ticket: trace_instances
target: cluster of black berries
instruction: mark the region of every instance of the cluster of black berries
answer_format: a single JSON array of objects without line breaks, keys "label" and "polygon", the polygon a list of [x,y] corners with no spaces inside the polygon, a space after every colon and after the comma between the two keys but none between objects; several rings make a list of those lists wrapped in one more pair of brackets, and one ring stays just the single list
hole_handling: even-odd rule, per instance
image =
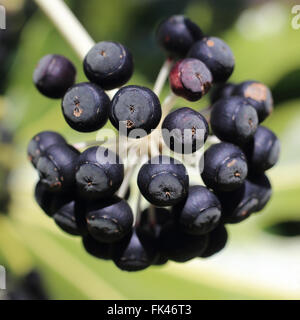
[{"label": "cluster of black berries", "polygon": [[[171,133],[174,129],[178,134],[164,135],[158,139],[158,154],[150,156],[149,161],[143,164],[139,170],[137,182],[141,194],[150,204],[145,210],[138,210],[135,222],[133,213],[126,200],[130,197],[129,186],[121,196],[116,195],[127,173],[121,158],[108,148],[101,146],[88,148],[81,153],[57,133],[49,131],[42,132],[33,137],[28,146],[28,156],[41,177],[35,189],[35,198],[42,209],[67,233],[82,236],[85,249],[91,254],[102,259],[112,259],[120,269],[130,271],[142,270],[151,265],[161,265],[169,260],[184,262],[196,257],[208,257],[220,251],[226,244],[227,234],[224,224],[240,222],[254,212],[260,211],[267,203],[271,194],[271,186],[264,172],[277,162],[279,153],[279,142],[275,135],[268,129],[259,125],[272,110],[272,97],[267,87],[259,82],[249,81],[236,85],[225,83],[234,70],[234,57],[229,47],[220,39],[213,37],[205,37],[199,27],[183,16],[173,16],[160,24],[157,31],[158,42],[167,51],[169,60],[174,62],[170,72],[169,80],[172,92],[191,101],[197,101],[214,85],[210,117],[204,117],[201,113],[186,107],[175,110],[162,119],[164,111],[156,94],[148,88],[133,85],[123,86],[130,78],[133,72],[132,54],[123,45],[113,42],[100,42],[89,51],[84,60],[84,71],[90,81],[74,85],[76,72],[72,63],[62,56],[48,55],[41,60],[34,73],[34,81],[39,91],[49,97],[62,99],[62,111],[67,123],[74,129],[81,132],[89,132],[97,130],[104,126],[108,119],[118,130],[124,125],[127,135],[136,142],[144,143],[142,137],[162,131]],[[194,153],[204,145],[209,135],[209,122],[213,133],[222,141],[209,147],[204,154],[204,166],[201,176],[206,186],[190,184],[185,164],[162,153],[161,140],[175,153]],[[120,87],[111,100],[105,91]]]}]

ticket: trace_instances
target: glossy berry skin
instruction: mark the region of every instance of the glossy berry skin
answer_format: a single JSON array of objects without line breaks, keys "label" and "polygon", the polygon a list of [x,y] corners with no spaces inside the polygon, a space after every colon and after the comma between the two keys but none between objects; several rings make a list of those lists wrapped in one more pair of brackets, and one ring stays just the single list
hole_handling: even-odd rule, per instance
[{"label": "glossy berry skin", "polygon": [[71,190],[75,185],[75,167],[80,154],[80,152],[71,146],[64,144],[55,144],[46,149],[43,155],[39,159],[37,165],[37,169],[40,177],[40,181],[44,184],[49,191],[58,192],[66,192]]},{"label": "glossy berry skin", "polygon": [[[110,121],[121,133],[126,135],[124,128],[127,132],[127,136],[134,129],[142,129],[146,132],[139,135],[143,136],[149,133],[158,126],[162,114],[160,102],[155,93],[146,87],[136,86],[127,86],[120,89],[113,98],[110,115]],[[119,127],[121,121],[123,127]]]},{"label": "glossy berry skin", "polygon": [[253,138],[248,144],[244,146],[244,151],[247,157],[249,166],[251,172],[261,173],[271,168],[278,162],[280,151],[280,143],[277,137],[272,131],[265,127],[259,126]]},{"label": "glossy berry skin", "polygon": [[208,234],[208,243],[207,247],[200,257],[205,258],[212,257],[210,256],[214,255],[224,249],[228,240],[228,234],[226,229],[224,225],[220,223],[220,225],[216,227],[213,231]]},{"label": "glossy berry skin", "polygon": [[76,165],[76,182],[79,193],[84,199],[98,199],[112,196],[119,188],[124,178],[124,166],[120,161],[120,157],[108,149],[103,147],[92,147],[85,150],[80,156]]},{"label": "glossy berry skin", "polygon": [[81,233],[79,229],[77,224],[77,220],[75,211],[76,209],[75,200],[73,199],[61,198],[62,199],[57,199],[56,203],[53,205],[56,207],[55,212],[52,216],[55,222],[62,230],[71,235],[78,236],[76,235],[81,235]]},{"label": "glossy berry skin", "polygon": [[96,240],[92,237],[92,236],[88,235],[83,237],[82,242],[85,250],[90,254],[95,257],[99,259],[108,260],[112,259],[113,252],[112,245],[105,243],[100,242]]},{"label": "glossy berry skin", "polygon": [[125,200],[120,199],[120,198],[116,196],[110,199],[97,201],[88,203],[86,211],[87,228],[90,235],[95,239],[101,242],[106,243],[113,243],[119,241],[131,231],[133,223],[133,215],[132,211],[130,207]]},{"label": "glossy berry skin", "polygon": [[57,144],[67,144],[66,140],[59,134],[55,132],[51,131],[44,131],[35,135],[30,141],[28,145],[27,151],[28,157],[34,167],[36,167],[37,163],[39,159],[44,153],[46,149],[52,145]]},{"label": "glossy berry skin", "polygon": [[169,78],[170,85],[173,92],[177,95],[187,100],[192,101],[197,101],[209,91],[211,87],[212,83],[212,77],[211,73],[204,63],[197,59],[191,58],[186,58],[186,59],[178,61],[173,67],[170,73]]},{"label": "glossy berry skin", "polygon": [[204,153],[204,167],[201,176],[203,180],[207,187],[215,190],[226,191],[231,191],[241,186],[244,182],[247,176],[248,172],[248,168],[246,158],[244,154],[240,148],[232,144],[223,142],[213,145]]},{"label": "glossy berry skin", "polygon": [[[185,107],[176,110],[167,115],[162,125],[162,134],[164,141],[169,148],[173,151],[186,154],[195,152],[201,148],[204,144],[207,139],[209,131],[208,123],[204,117],[198,112],[190,108]],[[172,131],[175,133],[170,136]]]},{"label": "glossy berry skin", "polygon": [[170,157],[164,156],[159,156],[149,160],[148,162],[141,167],[138,176],[138,186],[142,194],[151,204],[162,207],[175,205],[186,197],[188,191],[189,179],[186,169],[182,163]]},{"label": "glossy berry skin", "polygon": [[215,83],[226,82],[231,75],[234,69],[235,64],[235,60],[232,52],[228,45],[222,40],[218,38],[214,37],[206,37],[196,42],[191,48],[188,54],[188,57],[195,58],[201,60],[208,67],[211,72]]},{"label": "glossy berry skin", "polygon": [[222,206],[222,220],[226,223],[238,223],[248,218],[252,213],[260,211],[265,207],[271,196],[272,192],[270,183],[268,179],[265,175],[258,175],[256,176],[248,177],[243,186],[238,189],[228,193],[227,191],[226,193],[218,192],[217,194]]},{"label": "glossy berry skin", "polygon": [[106,93],[98,86],[92,83],[80,83],[71,87],[64,96],[62,100],[62,112],[67,123],[75,130],[81,132],[90,132],[95,131],[103,127],[107,123],[110,106],[110,100]]},{"label": "glossy berry skin", "polygon": [[147,235],[139,233],[133,230],[130,234],[114,245],[113,251],[113,260],[117,267],[122,270],[131,272],[143,270],[150,266],[154,260],[155,256],[155,247],[151,242],[152,238],[147,237]]},{"label": "glossy berry skin", "polygon": [[203,37],[203,33],[199,27],[189,19],[181,15],[175,15],[161,22],[157,29],[156,36],[157,41],[160,46],[167,52],[169,56],[185,56],[190,48],[195,42]]},{"label": "glossy berry skin", "polygon": [[212,130],[217,137],[223,141],[231,142],[239,145],[243,145],[252,138],[256,131],[258,124],[258,118],[256,110],[252,107],[246,99],[239,97],[229,97],[231,98],[222,99],[215,103],[212,108],[211,116],[210,121]]},{"label": "glossy berry skin", "polygon": [[221,84],[216,84],[212,89],[210,95],[210,100],[211,104],[213,104],[219,100],[222,99],[231,97],[235,89],[236,85],[232,83],[219,83]]},{"label": "glossy berry skin", "polygon": [[235,90],[233,91],[233,95],[241,96],[247,99],[252,106],[256,109],[260,122],[264,121],[273,111],[273,101],[272,94],[270,90],[267,86],[262,83],[255,81],[245,81],[236,86]]},{"label": "glossy berry skin", "polygon": [[33,78],[34,83],[38,90],[44,95],[50,98],[61,98],[69,88],[74,84],[76,76],[76,70],[73,64],[65,57],[60,55],[54,54],[50,54],[43,57],[39,62],[34,71]]},{"label": "glossy berry skin", "polygon": [[184,233],[180,230],[180,228],[173,223],[168,223],[170,224],[165,225],[160,235],[159,243],[161,250],[168,259],[178,262],[185,262],[190,260],[201,255],[204,251],[208,243],[208,239],[207,235],[199,235],[197,236]]},{"label": "glossy berry skin", "polygon": [[110,90],[124,85],[132,76],[134,67],[132,56],[128,49],[120,43],[108,41],[103,41],[94,45],[87,54],[84,60],[84,70],[85,74],[90,81],[97,84],[105,90]]},{"label": "glossy berry skin", "polygon": [[221,216],[221,205],[218,199],[213,192],[202,186],[190,186],[187,199],[178,204],[173,207],[173,212],[180,227],[184,232],[193,235],[200,235],[208,233],[218,226]]}]

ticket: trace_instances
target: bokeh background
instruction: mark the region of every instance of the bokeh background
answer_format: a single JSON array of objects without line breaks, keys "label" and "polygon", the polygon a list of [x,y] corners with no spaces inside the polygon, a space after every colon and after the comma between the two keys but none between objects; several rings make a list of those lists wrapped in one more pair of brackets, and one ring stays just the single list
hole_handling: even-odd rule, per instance
[{"label": "bokeh background", "polygon": [[[34,202],[33,191],[38,177],[26,158],[26,146],[32,136],[42,130],[55,130],[66,136],[71,143],[93,139],[96,134],[80,134],[70,129],[63,119],[59,100],[49,100],[38,93],[32,83],[32,73],[37,62],[44,54],[53,53],[65,55],[73,61],[78,70],[77,82],[85,80],[81,62],[53,25],[31,0],[0,0],[7,10],[7,31],[0,30],[0,213],[0,264],[6,267],[8,274],[8,292],[14,292],[16,297],[24,298],[29,297],[24,288],[30,283],[31,288],[41,281],[46,296],[52,299],[300,299],[300,78],[300,30],[294,30],[291,25],[292,17],[291,9],[296,1],[204,0],[187,1],[181,0],[80,0],[66,1],[95,41],[106,40],[120,41],[129,47],[134,54],[135,64],[135,73],[130,83],[151,87],[164,60],[164,55],[156,45],[154,35],[155,27],[161,19],[169,15],[183,13],[199,24],[205,33],[223,38],[231,46],[236,58],[236,69],[230,81],[258,80],[265,83],[272,89],[275,102],[274,114],[264,123],[280,137],[282,148],[280,163],[269,172],[274,191],[272,199],[266,209],[240,224],[229,226],[229,242],[224,251],[214,257],[204,260],[197,259],[185,264],[170,263],[162,267],[152,267],[147,270],[133,274],[119,271],[112,262],[100,261],[88,255],[83,249],[80,239],[68,235],[59,230]],[[191,104],[179,99],[178,106],[191,106],[198,110],[208,105],[209,99],[205,98],[199,102]],[[166,85],[164,96],[169,91]]]}]

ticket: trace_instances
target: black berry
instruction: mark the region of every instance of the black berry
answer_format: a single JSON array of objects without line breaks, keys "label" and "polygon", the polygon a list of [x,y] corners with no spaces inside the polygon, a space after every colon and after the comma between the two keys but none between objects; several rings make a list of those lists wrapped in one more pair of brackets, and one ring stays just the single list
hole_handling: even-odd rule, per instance
[{"label": "black berry", "polygon": [[63,56],[55,54],[50,54],[43,57],[39,62],[35,70],[33,75],[33,79],[34,83],[39,91],[44,95],[50,98],[60,98],[64,95],[68,88],[74,84],[76,76],[76,70],[74,66],[68,59]]},{"label": "black berry", "polygon": [[254,172],[263,172],[273,167],[277,162],[279,158],[280,150],[280,143],[277,137],[272,131],[265,127],[259,126],[253,138],[244,148],[245,153],[247,157],[250,170]]},{"label": "black berry", "polygon": [[105,243],[111,243],[119,241],[131,231],[133,223],[133,215],[130,207],[125,200],[123,200],[115,196],[113,198],[101,201],[91,202],[87,205],[86,214],[87,226],[89,234],[94,238],[99,241]]},{"label": "black berry", "polygon": [[269,116],[273,110],[273,101],[272,94],[268,87],[262,83],[255,81],[246,81],[238,84],[232,94],[236,95],[241,96],[248,99],[249,103],[255,108],[258,114],[259,120],[261,122],[265,120]]},{"label": "black berry", "polygon": [[211,72],[215,83],[227,81],[231,75],[234,69],[235,64],[235,60],[232,52],[228,45],[222,40],[218,38],[214,37],[206,37],[201,40],[196,42],[191,48],[188,54],[188,57],[195,58],[201,60],[208,67]]},{"label": "black berry", "polygon": [[112,245],[105,243],[99,242],[89,235],[83,237],[82,242],[85,249],[88,253],[95,257],[99,259],[108,260],[112,259],[112,254],[113,252]]},{"label": "black berry", "polygon": [[221,205],[217,197],[209,190],[205,187],[201,186],[190,186],[187,199],[181,203],[178,204],[173,207],[173,211],[180,226],[183,231],[192,235],[200,235],[208,233],[214,229],[218,224],[220,220],[221,216]]},{"label": "black berry", "polygon": [[39,159],[44,153],[46,149],[52,145],[57,144],[65,144],[67,143],[65,139],[59,134],[55,132],[51,131],[43,131],[34,136],[30,141],[28,145],[27,152],[29,159],[35,168]]},{"label": "black berry", "polygon": [[48,190],[59,192],[63,192],[70,191],[70,189],[74,187],[75,181],[75,168],[79,155],[79,151],[72,147],[68,145],[64,144],[55,144],[46,149],[43,155],[39,159],[37,165],[37,169],[40,177],[40,181],[46,186]]},{"label": "black berry", "polygon": [[207,138],[209,130],[208,124],[205,118],[198,112],[190,108],[184,107],[186,108],[181,108],[174,111],[167,116],[163,122],[162,127],[162,134],[164,141],[169,148],[173,151],[186,154],[195,152],[203,146]]},{"label": "black berry", "polygon": [[239,97],[229,97],[231,98],[222,99],[218,101],[213,105],[210,120],[212,129],[215,135],[220,139],[224,141],[235,143],[240,145],[244,144],[251,139],[255,133],[258,125],[258,118],[256,110],[252,107],[246,99]]},{"label": "black berry", "polygon": [[174,205],[185,198],[188,192],[189,178],[183,164],[175,159],[165,156],[159,156],[149,160],[148,162],[141,167],[138,176],[138,186],[143,196],[151,203],[158,206],[169,206]]},{"label": "black berry", "polygon": [[119,189],[124,177],[124,167],[119,158],[115,153],[106,148],[100,147],[91,147],[84,151],[79,158],[76,167],[76,182],[81,196],[87,199],[97,199],[111,196]]},{"label": "black berry", "polygon": [[142,234],[138,233],[134,230],[127,236],[119,242],[114,246],[113,260],[117,267],[122,270],[129,271],[139,271],[145,269],[151,265],[155,257],[155,249],[152,243],[150,242],[148,237],[146,237]]},{"label": "black berry", "polygon": [[71,87],[64,96],[62,102],[62,112],[67,123],[75,130],[82,132],[90,132],[95,131],[103,127],[107,123],[110,106],[110,102],[109,98],[103,90],[97,85],[90,83],[80,83]]},{"label": "black berry", "polygon": [[194,23],[189,19],[181,15],[175,15],[163,21],[158,27],[156,35],[157,41],[160,46],[171,56],[185,56],[190,48],[194,43],[196,41],[202,38],[203,34],[200,28]]},{"label": "black berry", "polygon": [[[156,128],[160,121],[161,117],[161,107],[160,102],[155,93],[146,87],[136,86],[127,86],[120,89],[113,98],[110,115],[110,122],[120,131],[120,122],[124,127],[129,135],[133,129],[143,129],[148,135],[151,131],[151,130]],[[144,136],[146,134],[142,132],[138,137]]]},{"label": "black berry", "polygon": [[216,190],[227,191],[231,191],[241,186],[244,182],[247,176],[248,168],[246,158],[244,154],[240,148],[232,144],[223,142],[213,145],[205,152],[204,157],[204,166],[203,171],[201,175],[204,182],[208,187]]},{"label": "black berry", "polygon": [[84,70],[85,74],[90,81],[96,83],[102,88],[106,90],[114,89],[123,85],[130,79],[133,73],[133,61],[132,56],[128,49],[120,43],[107,41],[96,43],[87,54],[84,60]]}]

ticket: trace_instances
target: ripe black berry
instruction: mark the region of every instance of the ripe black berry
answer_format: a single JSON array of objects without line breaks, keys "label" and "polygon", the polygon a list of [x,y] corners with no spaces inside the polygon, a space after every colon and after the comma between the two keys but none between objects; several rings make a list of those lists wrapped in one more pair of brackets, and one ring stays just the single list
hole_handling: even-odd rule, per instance
[{"label": "ripe black berry", "polygon": [[128,49],[120,43],[115,42],[103,41],[95,44],[87,54],[84,60],[84,70],[85,74],[90,81],[96,83],[102,88],[106,90],[114,89],[123,85],[131,78],[134,66],[132,56]]},{"label": "ripe black berry", "polygon": [[127,86],[120,89],[113,98],[110,115],[110,122],[119,130],[121,130],[120,126],[120,122],[123,124],[128,134],[134,129],[144,129],[148,135],[151,131],[151,130],[156,128],[160,121],[161,117],[161,107],[160,102],[155,93],[146,87],[136,86]]},{"label": "ripe black berry", "polygon": [[254,135],[258,125],[258,118],[256,110],[251,106],[247,100],[241,97],[229,97],[231,98],[222,99],[218,101],[213,105],[211,115],[211,126],[214,133],[218,138],[224,141],[230,142],[242,145],[248,141]]},{"label": "ripe black berry", "polygon": [[97,240],[104,243],[112,243],[118,241],[128,234],[131,231],[133,223],[133,215],[130,207],[125,200],[123,200],[115,196],[110,199],[92,202],[88,203],[86,211],[87,228],[90,235]]},{"label": "ripe black berry", "polygon": [[35,70],[33,75],[33,79],[34,83],[39,91],[44,95],[50,98],[60,98],[64,95],[68,88],[74,84],[76,75],[76,70],[74,66],[68,59],[63,56],[55,54],[50,54],[43,57],[39,62]]},{"label": "ripe black berry", "polygon": [[99,242],[89,235],[83,237],[82,242],[85,249],[88,253],[99,259],[109,260],[112,259],[112,254],[113,252],[112,245],[105,243]]},{"label": "ripe black berry", "polygon": [[110,106],[110,102],[109,98],[103,90],[97,85],[90,83],[80,83],[71,87],[64,96],[62,102],[62,112],[67,123],[75,130],[82,132],[90,132],[95,131],[101,128],[107,123]]},{"label": "ripe black berry", "polygon": [[75,214],[76,207],[75,200],[73,199],[64,198],[60,197],[54,202],[55,209],[55,213],[52,216],[55,222],[61,229],[69,234],[74,235],[80,235],[81,233],[78,227],[76,213]]},{"label": "ripe black berry", "polygon": [[210,95],[210,99],[212,105],[220,99],[228,98],[231,97],[236,86],[235,84],[229,83],[219,83],[221,84],[216,84],[212,89]]},{"label": "ripe black berry", "polygon": [[35,199],[37,203],[40,207],[47,215],[51,217],[54,213],[54,209],[53,205],[55,197],[55,194],[49,191],[47,187],[41,182],[39,181],[36,185],[34,193]]},{"label": "ripe black berry", "polygon": [[225,223],[238,223],[244,220],[250,216],[253,212],[257,212],[262,210],[265,206],[269,200],[271,196],[271,186],[268,178],[264,175],[257,176],[249,177],[241,187],[231,192],[218,192],[217,195],[221,203],[222,207],[222,218]]},{"label": "ripe black berry", "polygon": [[70,188],[74,187],[75,181],[75,168],[79,155],[79,151],[72,147],[68,145],[64,144],[55,144],[46,149],[43,155],[39,159],[37,164],[37,168],[40,178],[41,182],[46,186],[48,190],[59,192],[63,192],[70,191]]},{"label": "ripe black berry", "polygon": [[200,235],[208,233],[214,229],[218,224],[220,220],[221,216],[221,205],[217,197],[209,190],[205,187],[201,186],[190,186],[187,199],[178,204],[173,207],[173,211],[180,226],[183,231],[192,235]]},{"label": "ripe black berry", "polygon": [[155,249],[153,245],[145,235],[138,233],[134,230],[128,235],[119,242],[114,245],[113,260],[116,265],[122,270],[129,271],[137,271],[145,269],[150,266],[153,261],[155,257]]},{"label": "ripe black berry", "polygon": [[124,177],[124,167],[118,156],[107,148],[99,147],[91,147],[84,151],[79,158],[76,167],[76,182],[81,196],[87,199],[97,199],[111,196],[119,189]]},{"label": "ripe black berry", "polygon": [[235,64],[235,60],[232,52],[228,45],[222,40],[218,38],[214,37],[206,37],[201,40],[196,42],[191,48],[188,54],[188,57],[195,58],[201,60],[208,67],[211,72],[215,83],[227,81],[231,75],[234,69]]},{"label": "ripe black berry", "polygon": [[223,224],[218,225],[213,231],[208,234],[208,243],[207,247],[200,257],[205,258],[209,257],[223,250],[226,245],[228,238],[228,234],[226,229]]},{"label": "ripe black berry", "polygon": [[187,58],[177,62],[172,69],[170,73],[169,80],[172,91],[177,95],[182,97],[190,101],[197,101],[208,92],[211,87],[212,83],[212,77],[211,73],[204,63],[199,60],[191,58]]},{"label": "ripe black berry", "polygon": [[208,241],[207,235],[199,235],[197,236],[184,233],[179,229],[179,227],[172,223],[168,223],[170,224],[165,225],[161,232],[159,241],[161,250],[164,254],[167,257],[171,260],[178,262],[185,262],[199,256],[203,253],[206,248]]},{"label": "ripe black berry", "polygon": [[204,182],[208,187],[216,190],[227,191],[231,191],[237,188],[242,185],[246,178],[248,172],[248,168],[245,155],[240,148],[232,144],[223,142],[213,145],[205,152],[204,157],[204,167],[203,171],[201,175]]},{"label": "ripe black berry", "polygon": [[165,119],[162,125],[162,134],[164,141],[169,148],[173,151],[186,154],[195,152],[203,146],[207,138],[209,130],[208,124],[205,118],[198,112],[190,108],[185,107],[176,110],[168,115]]},{"label": "ripe black berry", "polygon": [[158,206],[169,206],[174,205],[185,198],[188,192],[189,178],[186,169],[182,163],[172,158],[165,156],[159,156],[149,160],[148,162],[141,167],[138,176],[138,186],[143,196],[151,203]]},{"label": "ripe black berry", "polygon": [[248,160],[249,167],[252,172],[263,172],[273,167],[277,162],[279,158],[280,150],[280,143],[277,137],[272,131],[265,127],[259,126],[252,140],[246,145],[245,144],[244,150]]},{"label": "ripe black berry", "polygon": [[158,44],[171,56],[185,56],[190,48],[194,43],[196,41],[202,38],[203,34],[200,28],[190,20],[180,15],[175,15],[163,21],[159,26],[157,30],[156,36]]},{"label": "ripe black berry", "polygon": [[44,153],[46,149],[52,145],[57,144],[65,144],[67,143],[65,139],[59,134],[55,132],[51,131],[43,131],[34,136],[31,140],[28,145],[27,152],[29,159],[35,168],[39,159]]},{"label": "ripe black berry", "polygon": [[273,100],[271,92],[267,86],[259,82],[255,81],[246,81],[238,84],[232,94],[236,95],[241,96],[248,99],[250,104],[255,108],[258,114],[259,120],[261,122],[265,120],[269,116],[273,110]]}]

